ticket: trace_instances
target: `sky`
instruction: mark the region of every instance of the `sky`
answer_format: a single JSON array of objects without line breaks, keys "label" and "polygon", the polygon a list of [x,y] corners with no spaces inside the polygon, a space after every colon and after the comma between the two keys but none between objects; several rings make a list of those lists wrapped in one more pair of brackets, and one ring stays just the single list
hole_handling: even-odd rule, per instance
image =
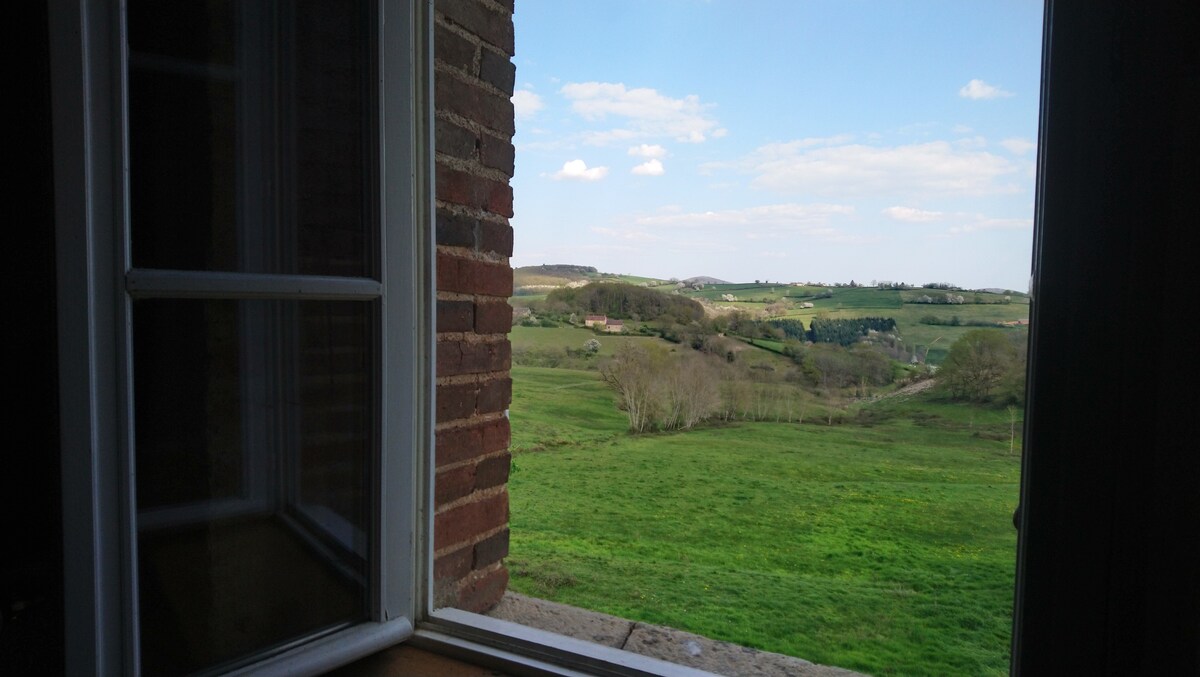
[{"label": "sky", "polygon": [[997,287],[1025,291],[1030,278],[1043,5],[1033,0],[900,2],[893,0],[518,0],[514,18],[516,34],[516,165],[514,187],[514,266],[553,264],[593,265],[603,272],[681,279],[703,275],[730,281],[948,282],[967,288]]}]

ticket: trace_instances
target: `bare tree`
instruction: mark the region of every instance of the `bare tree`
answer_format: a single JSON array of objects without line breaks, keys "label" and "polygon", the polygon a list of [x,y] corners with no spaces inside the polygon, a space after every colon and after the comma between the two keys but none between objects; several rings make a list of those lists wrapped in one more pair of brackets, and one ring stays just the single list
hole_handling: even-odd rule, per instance
[{"label": "bare tree", "polygon": [[827,425],[832,426],[835,414],[840,412],[840,399],[836,391],[828,389],[824,391],[826,410]]},{"label": "bare tree", "polygon": [[718,373],[704,356],[696,355],[684,358],[676,369],[677,377],[672,381],[679,390],[675,398],[679,403],[679,411],[678,426],[686,429],[693,427],[699,423],[709,419],[721,406]]},{"label": "bare tree", "polygon": [[653,361],[648,352],[641,348],[625,343],[613,357],[601,364],[599,368],[602,379],[616,393],[619,407],[627,413],[630,430],[638,433],[646,431],[657,417],[658,400],[657,396]]},{"label": "bare tree", "polygon": [[1010,455],[1012,455],[1014,451],[1015,441],[1015,427],[1018,408],[1010,404],[1007,408],[1010,420]]},{"label": "bare tree", "polygon": [[797,408],[798,418],[797,420],[798,424],[803,424],[805,414],[810,401],[808,394],[801,389],[796,389],[796,393],[798,405]]},{"label": "bare tree", "polygon": [[789,424],[795,419],[798,423],[802,424],[809,401],[807,393],[801,388],[788,384],[784,384],[781,388],[780,396],[778,400],[783,409],[786,413],[786,420]]},{"label": "bare tree", "polygon": [[769,384],[760,382],[753,385],[753,399],[754,415],[753,420],[760,421],[768,420],[774,399],[772,389]]}]

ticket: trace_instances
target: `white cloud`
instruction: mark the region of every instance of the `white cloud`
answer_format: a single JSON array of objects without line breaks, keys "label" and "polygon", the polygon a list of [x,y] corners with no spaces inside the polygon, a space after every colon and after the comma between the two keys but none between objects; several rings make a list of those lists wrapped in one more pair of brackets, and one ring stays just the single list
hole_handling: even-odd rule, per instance
[{"label": "white cloud", "polygon": [[664,168],[660,160],[652,158],[644,163],[637,165],[631,170],[633,174],[637,175],[652,176],[662,176],[665,172]]},{"label": "white cloud", "polygon": [[683,230],[691,237],[701,233],[716,237],[715,241],[728,243],[732,237],[752,239],[804,236],[830,242],[861,242],[863,238],[847,234],[833,226],[835,221],[850,217],[856,212],[853,206],[830,204],[807,204],[785,203],[728,210],[647,215],[634,218],[633,225],[640,231]]},{"label": "white cloud", "polygon": [[[847,143],[854,139],[852,135],[845,134],[828,137],[810,137],[793,141],[772,143],[759,147],[754,153],[754,162],[761,162],[768,161],[774,158],[794,156],[800,151],[810,148],[824,146],[829,146]],[[720,170],[744,168],[746,164],[745,160],[739,162],[713,161],[701,163],[698,167],[699,174],[710,175]]]},{"label": "white cloud", "polygon": [[855,144],[810,148],[799,142],[762,146],[739,164],[740,168],[756,175],[753,185],[779,192],[861,196],[866,195],[956,194],[973,195],[1017,192],[1016,185],[999,183],[1004,176],[1016,173],[1018,168],[1005,158],[982,151],[958,148],[945,140],[890,147]]},{"label": "white cloud", "polygon": [[663,146],[654,144],[642,144],[629,148],[628,155],[646,158],[662,158],[666,156],[666,150]]},{"label": "white cloud", "polygon": [[976,100],[982,100],[1006,97],[1012,97],[1013,93],[989,84],[980,79],[972,79],[964,86],[959,91],[959,96],[965,98]]},{"label": "white cloud", "polygon": [[553,178],[557,180],[571,180],[596,181],[604,178],[608,173],[608,167],[600,167],[588,168],[585,162],[580,159],[565,162],[562,169],[554,174]]},{"label": "white cloud", "polygon": [[974,129],[969,126],[961,124],[958,124],[951,128],[952,133],[957,134],[967,134],[971,133]]},{"label": "white cloud", "polygon": [[976,136],[965,137],[954,140],[954,145],[959,148],[968,150],[985,148],[988,144],[986,139],[984,137],[976,135]]},{"label": "white cloud", "polygon": [[665,237],[641,231],[623,230],[625,231],[602,227],[594,227],[590,229],[596,233],[624,240],[639,242],[655,242],[664,240]]},{"label": "white cloud", "polygon": [[1036,148],[1036,143],[1023,138],[1009,138],[1001,141],[1000,145],[1015,155],[1023,155]]},{"label": "white cloud", "polygon": [[1027,230],[1032,231],[1033,225],[1031,219],[1005,218],[992,218],[977,216],[975,220],[949,228],[947,232],[948,235],[958,235],[981,231],[998,230]]},{"label": "white cloud", "polygon": [[760,147],[756,152],[764,156],[781,156],[794,155],[797,151],[817,147],[826,147],[842,145],[846,144],[853,140],[853,135],[843,134],[827,137],[811,137],[780,143],[772,143]]},{"label": "white cloud", "polygon": [[894,219],[907,222],[927,222],[941,219],[944,216],[942,212],[922,210],[916,208],[901,206],[893,206],[882,210],[882,213]]},{"label": "white cloud", "polygon": [[598,145],[639,138],[668,137],[682,142],[699,143],[709,138],[722,136],[725,132],[706,112],[712,104],[703,104],[695,94],[679,99],[665,96],[650,88],[629,89],[622,83],[585,82],[565,84],[559,91],[572,102],[572,110],[589,122],[604,121],[610,116],[624,119],[626,126],[584,134],[586,142]]},{"label": "white cloud", "polygon": [[511,100],[514,106],[515,116],[520,119],[527,119],[532,117],[545,106],[540,96],[530,91],[524,90],[518,90],[512,95]]}]

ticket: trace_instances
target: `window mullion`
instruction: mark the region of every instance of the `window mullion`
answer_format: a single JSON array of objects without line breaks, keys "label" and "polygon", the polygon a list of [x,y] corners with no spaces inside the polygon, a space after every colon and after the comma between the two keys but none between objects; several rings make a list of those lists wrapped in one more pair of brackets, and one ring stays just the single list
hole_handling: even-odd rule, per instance
[{"label": "window mullion", "polygon": [[383,286],[379,281],[366,278],[224,272],[213,272],[143,269],[132,269],[126,275],[126,289],[133,299],[162,298],[290,299],[303,300],[371,300],[383,296]]}]

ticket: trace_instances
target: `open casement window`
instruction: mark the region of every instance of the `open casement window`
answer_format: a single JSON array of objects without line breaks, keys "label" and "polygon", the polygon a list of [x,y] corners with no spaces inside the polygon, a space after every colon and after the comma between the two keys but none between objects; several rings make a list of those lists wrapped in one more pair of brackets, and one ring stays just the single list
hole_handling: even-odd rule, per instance
[{"label": "open casement window", "polygon": [[319,673],[410,636],[417,619],[426,483],[417,480],[431,449],[431,283],[428,4],[422,2],[222,0],[183,4],[131,0],[123,3],[59,3],[50,9],[53,59],[66,563],[67,669],[70,674]]}]

